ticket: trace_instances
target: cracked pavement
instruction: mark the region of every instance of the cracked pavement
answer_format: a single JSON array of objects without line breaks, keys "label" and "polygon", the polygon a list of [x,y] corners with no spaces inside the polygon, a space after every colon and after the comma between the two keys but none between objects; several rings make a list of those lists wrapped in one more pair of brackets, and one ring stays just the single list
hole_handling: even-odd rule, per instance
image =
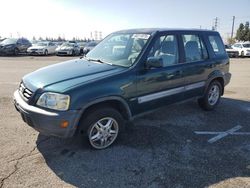
[{"label": "cracked pavement", "polygon": [[209,135],[196,135],[193,131],[224,131],[239,125],[243,127],[239,132],[250,132],[250,58],[236,59],[231,59],[231,71],[233,75],[230,85],[226,87],[221,103],[214,112],[205,112],[200,109],[194,100],[168,106],[136,119],[126,131],[122,134],[114,145],[106,150],[96,151],[89,148],[88,143],[82,142],[80,138],[60,139],[41,135],[24,123],[12,104],[12,95],[23,75],[44,66],[72,58],[70,57],[22,57],[0,57],[0,169],[0,188],[9,187],[107,187],[174,187],[178,188],[191,187],[231,187],[235,188],[250,187],[250,135],[230,135],[212,144],[206,142],[213,136]]}]

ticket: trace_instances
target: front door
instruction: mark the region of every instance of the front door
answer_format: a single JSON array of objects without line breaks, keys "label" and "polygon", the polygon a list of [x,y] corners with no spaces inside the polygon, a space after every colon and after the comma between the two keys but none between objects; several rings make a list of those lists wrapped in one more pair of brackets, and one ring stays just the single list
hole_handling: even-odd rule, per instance
[{"label": "front door", "polygon": [[136,113],[152,110],[166,104],[172,103],[178,101],[182,99],[183,85],[182,66],[179,62],[179,54],[177,36],[173,34],[168,34],[164,35],[157,37],[148,54],[146,58],[153,57],[162,59],[163,63],[163,67],[155,68],[156,67],[146,68],[142,67],[138,70],[137,77],[137,97]]}]

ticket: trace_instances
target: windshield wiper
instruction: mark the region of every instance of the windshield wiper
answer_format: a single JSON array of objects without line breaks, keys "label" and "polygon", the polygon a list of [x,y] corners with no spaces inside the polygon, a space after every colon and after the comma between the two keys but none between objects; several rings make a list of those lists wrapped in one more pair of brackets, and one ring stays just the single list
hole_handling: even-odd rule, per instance
[{"label": "windshield wiper", "polygon": [[98,62],[99,63],[112,65],[112,63],[105,62],[99,59],[86,58],[86,60],[91,61]]}]

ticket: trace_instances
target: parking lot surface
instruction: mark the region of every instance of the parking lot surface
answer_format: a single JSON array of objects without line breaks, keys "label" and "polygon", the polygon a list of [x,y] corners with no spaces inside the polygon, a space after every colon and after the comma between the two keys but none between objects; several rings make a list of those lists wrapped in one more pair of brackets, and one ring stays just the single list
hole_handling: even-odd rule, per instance
[{"label": "parking lot surface", "polygon": [[105,150],[97,151],[89,148],[88,144],[75,138],[63,140],[58,138],[43,136],[24,123],[12,104],[12,96],[19,83],[22,76],[41,67],[73,58],[52,56],[46,57],[31,57],[21,56],[19,57],[0,57],[0,188],[5,187],[153,187],[174,187],[178,188],[191,187],[232,187],[237,188],[250,187],[250,58],[231,59],[230,71],[233,76],[231,82],[226,88],[221,103],[215,111],[207,112],[200,109],[194,100],[168,106],[136,119],[133,124],[124,132],[113,146]]}]

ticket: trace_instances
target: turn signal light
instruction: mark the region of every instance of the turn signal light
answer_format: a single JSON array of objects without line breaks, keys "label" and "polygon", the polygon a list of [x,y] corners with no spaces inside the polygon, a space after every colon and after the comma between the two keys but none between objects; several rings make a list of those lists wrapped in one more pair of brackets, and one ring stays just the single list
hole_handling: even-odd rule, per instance
[{"label": "turn signal light", "polygon": [[69,122],[65,120],[63,122],[62,120],[60,127],[63,128],[67,128],[69,124]]}]

